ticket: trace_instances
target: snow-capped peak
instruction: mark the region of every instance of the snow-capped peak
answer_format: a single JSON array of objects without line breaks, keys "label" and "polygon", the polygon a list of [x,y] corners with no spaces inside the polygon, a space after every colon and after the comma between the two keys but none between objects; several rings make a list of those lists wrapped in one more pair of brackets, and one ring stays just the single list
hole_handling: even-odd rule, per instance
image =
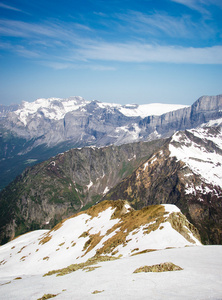
[{"label": "snow-capped peak", "polygon": [[23,102],[19,109],[18,108],[15,112],[21,122],[26,126],[27,124],[27,117],[36,115],[39,116],[42,114],[47,118],[57,120],[63,119],[66,113],[80,109],[93,102],[95,103],[97,107],[105,109],[109,111],[117,110],[127,117],[142,117],[142,118],[153,115],[160,115],[172,111],[187,107],[186,105],[166,104],[157,103],[137,105],[138,104],[132,104],[124,105],[113,103],[108,103],[96,101],[86,101],[81,97],[78,96],[65,99],[59,98],[40,98],[33,102]]},{"label": "snow-capped peak", "polygon": [[71,111],[77,110],[78,109],[83,106],[84,106],[90,102],[85,100],[81,97],[71,97],[66,99],[56,98],[47,98],[49,99],[42,98],[35,100],[37,101],[31,102],[26,102],[24,101],[19,109],[15,111],[15,113],[19,118],[21,122],[25,125],[27,124],[27,120],[28,116],[37,114],[38,113],[43,113],[46,118],[57,120],[64,118],[65,114]]}]

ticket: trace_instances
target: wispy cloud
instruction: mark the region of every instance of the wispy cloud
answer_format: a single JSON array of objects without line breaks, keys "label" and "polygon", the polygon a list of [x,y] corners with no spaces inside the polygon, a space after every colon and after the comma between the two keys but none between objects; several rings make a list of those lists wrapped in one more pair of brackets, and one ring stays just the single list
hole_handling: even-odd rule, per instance
[{"label": "wispy cloud", "polygon": [[79,50],[82,56],[89,60],[117,61],[120,62],[145,63],[147,62],[151,63],[156,62],[172,63],[209,64],[222,64],[222,46],[218,46],[202,48],[185,47],[171,46],[163,46],[146,44],[134,43],[117,44],[101,43],[102,44],[89,45],[85,48]]},{"label": "wispy cloud", "polygon": [[1,2],[0,3],[0,8],[2,8],[15,11],[21,12],[23,11],[15,7],[5,4]]},{"label": "wispy cloud", "polygon": [[183,36],[188,34],[187,29],[189,21],[187,17],[183,18],[175,17],[170,16],[166,14],[155,13],[151,14],[147,14],[137,11],[130,11],[124,14],[119,14],[118,17],[124,21],[125,21],[132,31],[143,32],[147,32],[145,33],[150,34],[157,35],[158,31],[170,36],[174,36],[179,34]]},{"label": "wispy cloud", "polygon": [[119,19],[126,23],[121,27],[129,30],[133,33],[137,33],[142,35],[148,39],[153,38],[158,39],[165,38],[187,39],[189,40],[197,38],[207,39],[215,34],[214,29],[207,23],[203,19],[196,21],[192,20],[191,16],[183,14],[179,16],[172,16],[164,12],[154,12],[149,14],[137,11],[129,11],[126,13],[117,15]]},{"label": "wispy cloud", "polygon": [[14,49],[13,47],[14,51],[15,52],[21,56],[28,58],[40,58],[41,56],[42,55],[33,49],[33,50],[26,49],[24,46],[19,46],[21,45],[17,46]]},{"label": "wispy cloud", "polygon": [[44,23],[46,24],[39,24],[29,23],[21,21],[9,20],[0,20],[0,34],[3,35],[13,37],[24,37],[29,38],[27,37],[34,39],[40,37],[49,37],[61,39],[65,39],[71,35],[72,34],[73,36],[73,31],[69,30],[67,26],[62,26],[62,24],[55,24],[57,23],[50,24]]},{"label": "wispy cloud", "polygon": [[0,8],[3,8],[4,9],[13,11],[21,13],[28,15],[30,15],[29,13],[14,6],[9,5],[2,2],[0,2]]},{"label": "wispy cloud", "polygon": [[115,67],[103,65],[95,64],[81,64],[68,62],[52,61],[41,61],[41,64],[49,67],[55,70],[76,69],[74,70],[84,70],[103,71],[115,71],[116,69]]},{"label": "wispy cloud", "polygon": [[214,5],[219,7],[222,8],[222,1],[220,0],[170,0],[172,1],[186,6],[193,10],[195,10],[202,14],[206,16],[210,16],[210,12],[207,7],[210,5]]},{"label": "wispy cloud", "polygon": [[[154,63],[152,62],[177,63],[204,64],[222,64],[222,46],[202,47],[188,47],[169,44],[167,38],[162,43],[162,37],[172,38],[172,42],[176,37],[178,41],[180,37],[190,39],[196,36],[205,38],[214,35],[214,31],[204,23],[198,24],[193,22],[189,16],[174,17],[164,13],[156,12],[152,14],[147,14],[135,11],[129,11],[124,14],[115,14],[117,20],[122,21],[121,25],[126,32],[127,30],[126,38],[122,42],[118,43],[114,36],[111,42],[106,36],[102,36],[100,31],[78,23],[68,23],[57,20],[52,22],[32,23],[28,23],[23,21],[9,20],[5,19],[0,21],[0,35],[4,36],[5,42],[0,45],[0,48],[10,50],[21,56],[38,60],[48,66],[54,69],[81,68],[85,68],[97,70],[115,70],[115,67],[106,66],[106,62]],[[186,0],[170,0],[183,4]],[[197,0],[187,0],[190,4],[198,2]]]}]

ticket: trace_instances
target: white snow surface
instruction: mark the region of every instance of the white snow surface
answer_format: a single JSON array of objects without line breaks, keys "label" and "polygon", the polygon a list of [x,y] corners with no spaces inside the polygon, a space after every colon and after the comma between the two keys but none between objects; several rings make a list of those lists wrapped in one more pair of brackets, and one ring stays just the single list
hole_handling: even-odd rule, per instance
[{"label": "white snow surface", "polygon": [[[191,141],[184,133],[178,132],[173,135],[169,148],[171,157],[175,157],[179,160],[183,161],[190,169],[194,173],[201,176],[202,180],[206,183],[221,187],[222,189],[222,158],[219,152],[213,151],[209,151],[204,147],[200,143]],[[205,142],[210,141],[214,143],[218,148],[222,150],[222,133],[215,136],[211,134],[207,128],[199,128],[197,129],[188,130],[196,137],[200,139]],[[188,192],[192,192],[192,187],[189,188]]]},{"label": "white snow surface", "polygon": [[188,107],[187,105],[170,104],[158,103],[150,103],[152,104],[133,105],[126,105],[121,107],[120,110],[121,113],[127,116],[132,117],[140,116],[140,117],[144,118],[148,116],[154,115],[158,116],[163,114],[183,108]]},{"label": "white snow surface", "polygon": [[[58,294],[54,299],[68,300],[71,299],[104,299],[111,300],[122,299],[133,300],[150,299],[154,300],[171,299],[175,300],[182,299],[187,300],[222,299],[222,291],[221,287],[222,279],[222,246],[196,246],[192,247],[187,247],[162,250],[124,258],[114,261],[99,263],[98,268],[91,272],[80,270],[64,276],[55,277],[55,275],[44,277],[41,274],[37,275],[31,274],[22,276],[20,280],[15,280],[15,277],[10,275],[6,276],[1,271],[0,284],[0,298],[7,300],[35,300],[42,297],[45,294]],[[166,262],[171,262],[184,269],[179,271],[156,273],[132,273],[138,268],[146,265],[148,266]],[[91,294],[96,290],[101,292],[97,294]]]},{"label": "white snow surface", "polygon": [[[18,117],[21,122],[26,126],[28,117],[39,113],[39,118],[41,113],[47,118],[57,120],[63,119],[66,113],[80,109],[82,112],[86,112],[85,106],[92,101],[87,101],[78,96],[65,99],[57,98],[50,98],[46,99],[44,98],[38,99],[33,102],[23,102],[20,108],[14,112]],[[187,107],[186,105],[170,104],[166,104],[156,103],[139,105],[135,104],[123,105],[112,103],[104,103],[96,101],[97,107],[109,109],[111,113],[115,109],[119,110],[123,115],[130,117],[135,117],[139,116],[143,118],[152,115],[160,115],[168,112]]]}]

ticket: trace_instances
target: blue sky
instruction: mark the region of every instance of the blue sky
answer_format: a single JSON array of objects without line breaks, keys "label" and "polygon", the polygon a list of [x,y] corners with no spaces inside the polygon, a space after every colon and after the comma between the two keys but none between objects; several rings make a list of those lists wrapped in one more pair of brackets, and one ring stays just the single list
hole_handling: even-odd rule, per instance
[{"label": "blue sky", "polygon": [[222,0],[129,0],[113,1],[105,0],[65,0],[61,1],[51,0],[16,0],[0,1],[0,104],[19,103],[23,100],[32,101],[38,98],[80,96],[88,100],[94,99],[105,102],[128,103],[150,103],[154,102],[191,104],[202,95],[213,95],[222,94]]}]

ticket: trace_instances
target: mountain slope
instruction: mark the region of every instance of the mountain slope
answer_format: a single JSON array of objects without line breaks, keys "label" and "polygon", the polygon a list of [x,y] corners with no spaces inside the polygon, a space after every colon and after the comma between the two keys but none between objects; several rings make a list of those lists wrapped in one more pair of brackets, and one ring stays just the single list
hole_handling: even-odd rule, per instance
[{"label": "mountain slope", "polygon": [[[79,213],[60,223],[50,231],[42,230],[27,233],[0,247],[0,293],[8,299],[28,299],[32,300],[53,298],[58,299],[94,299],[95,297],[103,299],[144,299],[148,297],[152,299],[190,299],[221,298],[222,258],[221,246],[202,246],[195,237],[197,232],[194,226],[190,224],[175,205],[160,205],[147,207],[139,211],[134,211],[126,201],[104,201],[84,212]],[[166,269],[160,267],[169,265],[175,267],[170,271]],[[144,273],[148,266],[152,267],[153,272]],[[155,272],[154,266],[164,272]],[[143,272],[136,273],[138,269]]]},{"label": "mountain slope", "polygon": [[74,149],[51,158],[51,159],[26,170],[14,181],[6,188],[0,192],[0,239],[1,243],[5,242],[17,235],[32,230],[42,228],[51,228],[63,218],[73,214],[100,200],[105,193],[133,171],[156,150],[165,143],[165,140],[157,140],[146,143],[137,143],[118,146],[114,146],[99,148],[91,147],[79,149]]},{"label": "mountain slope", "polygon": [[77,214],[65,220],[58,224],[50,231],[34,231],[21,236],[0,248],[1,265],[0,270],[5,276],[10,274],[14,276],[34,274],[42,274],[58,268],[58,271],[51,272],[48,275],[64,272],[71,273],[71,270],[66,268],[71,264],[78,264],[86,262],[104,260],[109,256],[109,260],[120,257],[125,257],[151,251],[173,247],[182,247],[190,245],[201,245],[198,239],[199,235],[196,229],[181,213],[179,209],[173,205],[161,205],[146,207],[139,211],[134,211],[126,201],[104,201],[83,212]]},{"label": "mountain slope", "polygon": [[[205,96],[200,98],[190,107],[178,105],[154,104],[136,105],[121,105],[117,104],[103,103],[96,101],[87,101],[80,97],[75,97],[67,99],[52,98],[48,99],[39,99],[32,103],[25,102],[16,110],[0,116],[0,145],[3,150],[0,150],[0,167],[2,171],[0,179],[0,182],[9,183],[23,169],[34,161],[39,162],[52,156],[72,148],[82,147],[91,145],[98,146],[104,146],[113,144],[117,145],[139,141],[146,141],[158,138],[171,136],[175,131],[188,129],[199,126],[205,122],[222,117],[222,95],[216,96]],[[14,164],[13,168],[5,166],[5,159],[11,166]],[[7,131],[7,137],[3,133]],[[18,162],[18,171],[16,168]]]},{"label": "mountain slope", "polygon": [[222,177],[222,135],[220,127],[214,128],[205,128],[193,129],[175,133],[171,139],[148,160],[144,163],[134,172],[115,187],[106,195],[105,199],[126,199],[136,208],[141,208],[145,205],[167,203],[176,204],[188,218],[199,230],[203,243],[210,243],[221,244],[222,242]]}]

